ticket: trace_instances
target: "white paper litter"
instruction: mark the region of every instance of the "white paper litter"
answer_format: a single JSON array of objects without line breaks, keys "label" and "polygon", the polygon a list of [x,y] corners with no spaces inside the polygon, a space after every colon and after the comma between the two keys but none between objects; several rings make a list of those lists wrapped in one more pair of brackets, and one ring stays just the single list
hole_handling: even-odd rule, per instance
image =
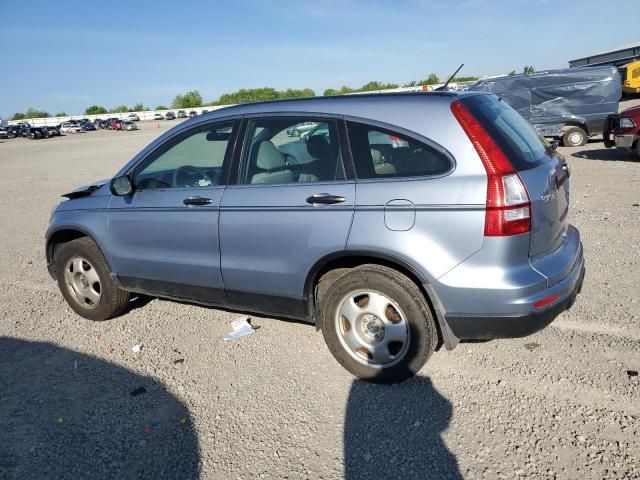
[{"label": "white paper litter", "polygon": [[232,332],[224,335],[223,338],[224,341],[228,341],[234,339],[239,338],[243,336],[253,334],[255,330],[254,331],[253,327],[248,323],[249,317],[242,317],[238,319],[231,322]]},{"label": "white paper litter", "polygon": [[132,351],[135,353],[140,353],[141,349],[142,349],[142,345],[140,344],[138,344],[132,347]]}]

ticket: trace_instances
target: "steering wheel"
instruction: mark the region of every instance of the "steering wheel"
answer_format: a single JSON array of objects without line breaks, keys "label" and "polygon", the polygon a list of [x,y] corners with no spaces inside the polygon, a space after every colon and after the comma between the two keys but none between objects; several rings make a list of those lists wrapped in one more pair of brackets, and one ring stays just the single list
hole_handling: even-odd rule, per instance
[{"label": "steering wheel", "polygon": [[174,188],[194,187],[214,186],[214,182],[206,172],[200,168],[192,165],[184,165],[177,168],[173,173],[172,182]]}]

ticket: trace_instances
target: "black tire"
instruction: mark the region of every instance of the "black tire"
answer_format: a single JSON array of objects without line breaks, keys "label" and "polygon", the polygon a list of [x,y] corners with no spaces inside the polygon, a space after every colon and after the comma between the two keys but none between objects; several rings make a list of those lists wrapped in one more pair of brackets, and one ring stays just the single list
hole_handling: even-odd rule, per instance
[{"label": "black tire", "polygon": [[576,147],[583,146],[587,143],[588,139],[587,134],[585,130],[579,127],[571,127],[564,133],[563,138],[563,145],[567,147]]},{"label": "black tire", "polygon": [[[130,298],[130,293],[118,288],[112,280],[109,269],[102,253],[95,243],[89,237],[83,237],[59,245],[55,251],[55,265],[56,275],[59,287],[65,299],[71,308],[82,317],[95,321],[103,321],[118,315],[126,308]],[[78,256],[86,259],[98,275],[100,282],[100,298],[96,305],[90,308],[83,306],[70,291],[65,275],[65,269],[70,259]]]},{"label": "black tire", "polygon": [[[326,344],[336,360],[347,370],[358,378],[375,383],[391,384],[401,382],[415,375],[425,364],[436,348],[438,337],[436,326],[431,312],[420,289],[409,279],[397,271],[387,267],[369,264],[360,266],[348,271],[336,279],[326,290],[320,301],[319,321]],[[337,315],[344,299],[353,291],[367,290],[380,293],[395,302],[406,317],[406,323],[409,331],[407,346],[402,348],[403,354],[391,366],[370,365],[356,359],[340,339]]]}]

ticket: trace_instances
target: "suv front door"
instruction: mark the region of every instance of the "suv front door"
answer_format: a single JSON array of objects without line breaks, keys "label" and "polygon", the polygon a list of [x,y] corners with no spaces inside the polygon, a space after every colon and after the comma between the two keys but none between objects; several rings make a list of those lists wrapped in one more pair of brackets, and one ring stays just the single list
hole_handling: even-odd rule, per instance
[{"label": "suv front door", "polygon": [[[266,116],[248,120],[239,168],[234,168],[237,180],[226,188],[221,202],[220,228],[221,265],[226,297],[230,305],[283,316],[304,314],[305,284],[306,276],[316,262],[324,256],[345,249],[354,210],[355,182],[346,179],[340,147],[339,122],[335,118]],[[288,136],[286,130],[293,131],[296,125],[309,126],[309,121],[317,124],[302,137]]]},{"label": "suv front door", "polygon": [[196,128],[172,138],[153,152],[137,166],[131,174],[134,191],[132,195],[112,197],[108,212],[109,244],[114,270],[125,288],[172,297],[190,299],[213,304],[224,304],[224,292],[220,268],[218,229],[219,206],[224,186],[222,171],[225,158],[230,156],[236,123],[227,121]]}]

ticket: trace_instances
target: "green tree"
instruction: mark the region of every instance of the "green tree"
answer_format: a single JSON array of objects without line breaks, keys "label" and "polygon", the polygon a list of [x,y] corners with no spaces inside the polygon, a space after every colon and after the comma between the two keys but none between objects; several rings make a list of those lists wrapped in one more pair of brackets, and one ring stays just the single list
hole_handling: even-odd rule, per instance
[{"label": "green tree", "polygon": [[141,111],[145,111],[147,110],[144,106],[142,102],[137,102],[132,108],[131,106],[131,111],[136,111],[134,112]]},{"label": "green tree", "polygon": [[66,112],[62,111],[57,113],[54,115],[57,117],[69,116],[68,115]]},{"label": "green tree", "polygon": [[469,82],[476,81],[480,78],[479,77],[473,76],[464,76],[462,77],[454,77],[452,80],[452,82]]},{"label": "green tree", "polygon": [[168,108],[166,106],[160,105],[156,107],[155,110],[167,110]]},{"label": "green tree", "polygon": [[437,74],[433,73],[431,73],[427,78],[420,83],[422,85],[432,85],[436,84],[441,83],[439,78]]},{"label": "green tree", "polygon": [[22,120],[26,118],[24,113],[23,113],[18,112],[13,115],[12,120]]},{"label": "green tree", "polygon": [[93,105],[85,109],[85,114],[87,115],[91,115],[104,114],[108,113],[108,110],[104,107],[97,105]]},{"label": "green tree", "polygon": [[339,95],[340,92],[338,90],[332,89],[327,89],[323,92],[323,96],[332,96]]},{"label": "green tree", "polygon": [[263,88],[245,89],[241,89],[235,92],[223,94],[216,102],[212,102],[212,105],[223,105],[249,103],[263,101],[291,98],[297,98],[315,96],[315,92],[311,89],[290,89],[283,91],[279,91],[271,87],[261,87]]},{"label": "green tree", "polygon": [[24,118],[44,118],[51,117],[49,113],[45,111],[41,111],[31,107],[27,109],[27,110],[24,114]]},{"label": "green tree", "polygon": [[116,107],[111,109],[110,112],[111,113],[124,113],[129,112],[129,108],[125,105],[120,105]]},{"label": "green tree", "polygon": [[201,94],[197,90],[189,91],[182,95],[177,95],[173,100],[171,104],[172,108],[189,108],[198,107],[202,106],[203,102]]},{"label": "green tree", "polygon": [[523,73],[528,74],[530,74],[535,72],[535,70],[534,66],[525,66],[523,69]]},{"label": "green tree", "polygon": [[516,75],[516,71],[515,70],[511,70],[513,71],[510,71],[508,75],[511,76],[512,76]]}]

